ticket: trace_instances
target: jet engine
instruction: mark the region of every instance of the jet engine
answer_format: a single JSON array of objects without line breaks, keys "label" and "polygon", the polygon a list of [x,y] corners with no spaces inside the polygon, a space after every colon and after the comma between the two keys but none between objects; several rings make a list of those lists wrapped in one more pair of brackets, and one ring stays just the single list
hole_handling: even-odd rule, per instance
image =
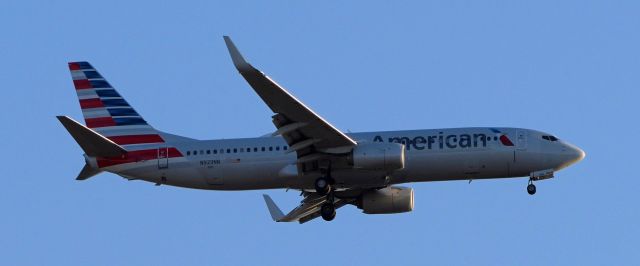
[{"label": "jet engine", "polygon": [[378,170],[392,171],[395,170],[403,169],[405,164],[405,150],[403,144],[395,143],[388,143],[373,142],[369,143],[359,143],[353,150],[350,157],[350,162],[355,169]]},{"label": "jet engine", "polygon": [[414,206],[414,193],[412,188],[392,186],[383,189],[368,191],[362,194],[357,203],[358,208],[362,209],[364,214],[387,214],[409,212],[413,210]]}]

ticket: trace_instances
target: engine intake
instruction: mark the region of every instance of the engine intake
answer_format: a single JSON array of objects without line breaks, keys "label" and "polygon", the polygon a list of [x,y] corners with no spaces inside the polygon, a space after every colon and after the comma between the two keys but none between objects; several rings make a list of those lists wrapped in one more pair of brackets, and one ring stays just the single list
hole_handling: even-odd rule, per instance
[{"label": "engine intake", "polygon": [[409,212],[413,210],[414,206],[414,193],[412,188],[391,186],[383,189],[364,192],[360,198],[358,204],[358,208],[362,209],[364,214],[387,214]]},{"label": "engine intake", "polygon": [[387,143],[373,142],[371,143],[360,143],[354,148],[350,157],[350,161],[354,168],[370,170],[383,170],[390,171],[403,169],[405,164],[405,150],[403,144],[395,143]]}]

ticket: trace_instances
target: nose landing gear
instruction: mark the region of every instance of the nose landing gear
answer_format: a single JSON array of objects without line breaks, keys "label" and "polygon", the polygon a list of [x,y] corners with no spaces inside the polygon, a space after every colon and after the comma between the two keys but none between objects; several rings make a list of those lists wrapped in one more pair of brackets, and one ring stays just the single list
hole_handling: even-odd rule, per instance
[{"label": "nose landing gear", "polygon": [[528,194],[533,195],[536,193],[536,187],[533,183],[533,181],[543,180],[553,178],[554,176],[554,169],[548,169],[544,170],[536,171],[530,173],[530,176],[528,184],[527,189]]},{"label": "nose landing gear", "polygon": [[533,179],[531,179],[530,178],[529,183],[527,187],[527,191],[529,195],[534,195],[536,192],[536,187],[533,183]]}]

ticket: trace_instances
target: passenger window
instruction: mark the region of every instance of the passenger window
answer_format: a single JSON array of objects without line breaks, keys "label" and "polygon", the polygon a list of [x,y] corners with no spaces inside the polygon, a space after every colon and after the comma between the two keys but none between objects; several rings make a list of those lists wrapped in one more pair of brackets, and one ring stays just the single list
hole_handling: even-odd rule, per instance
[{"label": "passenger window", "polygon": [[226,149],[226,153],[230,153],[231,150],[230,149]]},{"label": "passenger window", "polygon": [[193,151],[193,154],[196,155],[197,155],[197,151]]},{"label": "passenger window", "polygon": [[276,151],[279,151],[280,150],[280,146],[276,146]]},{"label": "passenger window", "polygon": [[269,147],[269,151],[273,151],[273,147]]},{"label": "passenger window", "polygon": [[253,148],[254,152],[257,152],[258,151],[257,147],[255,147]]},{"label": "passenger window", "polygon": [[287,150],[289,148],[287,146],[283,146],[283,150]]},{"label": "passenger window", "polygon": [[262,151],[264,152],[265,151],[265,147],[262,147],[261,150]]},{"label": "passenger window", "polygon": [[251,152],[251,148],[246,148],[247,153],[248,152]]},{"label": "passenger window", "polygon": [[188,156],[192,153],[190,151],[187,151],[187,156]]},{"label": "passenger window", "polygon": [[206,152],[207,154],[211,154],[211,150],[207,150]]},{"label": "passenger window", "polygon": [[240,152],[244,152],[244,148],[240,148]]},{"label": "passenger window", "polygon": [[213,151],[214,154],[217,154],[217,150],[215,148]]},{"label": "passenger window", "polygon": [[237,149],[235,147],[233,150],[234,153],[237,153]]}]

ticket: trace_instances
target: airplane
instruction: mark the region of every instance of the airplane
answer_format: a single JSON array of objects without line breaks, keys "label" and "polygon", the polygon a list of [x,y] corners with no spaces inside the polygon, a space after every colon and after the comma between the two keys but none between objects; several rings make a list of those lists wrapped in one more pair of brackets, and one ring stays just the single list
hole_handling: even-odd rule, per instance
[{"label": "airplane", "polygon": [[273,113],[272,121],[276,129],[273,133],[262,137],[216,140],[198,140],[168,133],[155,129],[122,97],[90,63],[81,61],[68,64],[85,121],[84,125],[67,116],[56,117],[84,151],[85,164],[76,179],[85,180],[102,172],[110,172],[130,180],[142,180],[162,185],[211,190],[234,190],[291,189],[300,191],[303,198],[299,206],[285,215],[268,195],[263,196],[272,220],[279,222],[307,222],[318,217],[330,222],[336,217],[336,209],[352,204],[366,214],[388,214],[408,212],[414,210],[414,190],[398,184],[418,182],[523,177],[528,177],[527,192],[532,195],[536,193],[535,181],[553,178],[556,172],[583,159],[585,151],[551,134],[531,129],[499,127],[476,127],[353,133],[344,133],[332,125],[273,80],[247,62],[228,36],[223,36],[234,66]]}]

